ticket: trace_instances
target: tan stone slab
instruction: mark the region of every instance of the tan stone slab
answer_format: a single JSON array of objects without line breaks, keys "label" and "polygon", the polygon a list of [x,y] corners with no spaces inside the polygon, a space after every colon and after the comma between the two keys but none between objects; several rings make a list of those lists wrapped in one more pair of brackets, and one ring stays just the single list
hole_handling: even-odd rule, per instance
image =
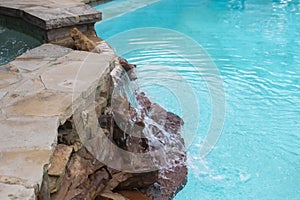
[{"label": "tan stone slab", "polygon": [[13,78],[9,77],[6,77],[6,79],[0,80],[0,86],[2,82],[3,84],[3,88],[0,88],[0,102],[1,108],[4,108],[8,106],[13,104],[21,99],[25,98],[27,96],[33,95],[42,91],[46,89],[45,88],[40,79],[40,78],[29,78],[18,73],[18,75],[7,73],[11,76],[13,76]]},{"label": "tan stone slab", "polygon": [[16,74],[11,73],[6,71],[0,71],[0,89],[5,88],[21,80],[21,78]]},{"label": "tan stone slab", "polygon": [[39,118],[35,117],[35,118],[29,117],[31,118],[11,118],[0,121],[0,139],[1,143],[0,148],[0,152],[2,152],[19,149],[33,149],[38,148],[47,149],[51,150],[56,143],[57,137],[57,129],[59,124],[58,117],[46,118]]},{"label": "tan stone slab", "polygon": [[43,117],[60,116],[70,116],[72,111],[71,109],[72,101],[72,94],[61,93],[57,92],[45,91],[34,95],[21,98],[13,104],[3,109],[7,116],[39,116]]},{"label": "tan stone slab", "polygon": [[0,159],[0,180],[2,183],[13,184],[20,184],[26,187],[36,187],[41,184],[43,176],[44,170],[44,165],[48,164],[52,153],[51,149],[30,149],[32,150],[12,151],[6,152],[2,152],[2,155]]},{"label": "tan stone slab", "polygon": [[80,68],[81,63],[72,61],[70,62],[66,62],[56,66],[53,68],[45,72],[41,75],[41,78],[44,84],[47,89],[54,90],[71,93],[81,88],[85,88],[89,86],[89,82],[80,82],[80,88],[74,88],[76,83],[77,82],[77,83],[82,80],[79,79],[77,80],[77,75]]},{"label": "tan stone slab", "polygon": [[10,61],[10,66],[11,65],[18,68],[21,72],[31,72],[41,68],[42,67],[47,65],[48,64],[49,66],[49,61],[40,59],[23,59],[17,58],[17,59],[11,62]]},{"label": "tan stone slab", "polygon": [[50,44],[44,44],[40,46],[30,50],[18,57],[18,59],[26,59],[30,61],[30,59],[38,59],[51,60],[62,57],[63,56],[73,51],[72,49],[64,47],[58,45]]},{"label": "tan stone slab", "polygon": [[59,59],[63,59],[65,61],[80,61],[89,62],[87,63],[95,62],[99,64],[100,66],[102,65],[101,62],[107,61],[111,61],[115,56],[115,54],[104,55],[102,54],[83,51],[75,51],[77,50],[73,51],[61,58]]},{"label": "tan stone slab", "polygon": [[101,78],[103,74],[109,67],[113,56],[94,53],[74,51],[58,60],[61,64],[54,66],[50,69],[41,75],[42,80],[45,85],[47,89],[54,90],[71,93],[79,93],[86,92],[89,88],[93,88],[97,87]]},{"label": "tan stone slab", "polygon": [[40,183],[42,179],[44,165],[48,163],[52,154],[52,148],[56,143],[58,122],[58,118],[52,118],[48,119],[44,118],[14,118],[1,121],[0,124],[0,139],[1,143],[0,150],[0,182],[12,184],[21,184],[28,187],[32,187]]},{"label": "tan stone slab", "polygon": [[38,70],[42,68],[51,67],[51,65],[55,64],[55,59],[62,57],[67,54],[74,50],[56,45],[50,44],[44,44],[40,46],[30,50],[18,57],[13,61],[9,63],[10,66],[15,67],[22,73],[27,72],[32,72]]},{"label": "tan stone slab", "polygon": [[59,144],[57,145],[52,158],[50,167],[48,170],[48,174],[54,176],[60,176],[64,174],[66,166],[68,162],[73,149],[71,146],[68,146],[63,144]]},{"label": "tan stone slab", "polygon": [[11,93],[22,94],[24,94],[24,96],[27,96],[42,92],[42,91],[46,89],[40,79],[41,78],[31,78],[22,82],[22,84],[17,87],[16,88],[13,92],[12,90]]},{"label": "tan stone slab", "polygon": [[0,183],[0,199],[3,200],[33,200],[35,199],[35,195],[34,190],[33,188],[28,189],[23,186],[19,185],[14,185],[4,184]]}]

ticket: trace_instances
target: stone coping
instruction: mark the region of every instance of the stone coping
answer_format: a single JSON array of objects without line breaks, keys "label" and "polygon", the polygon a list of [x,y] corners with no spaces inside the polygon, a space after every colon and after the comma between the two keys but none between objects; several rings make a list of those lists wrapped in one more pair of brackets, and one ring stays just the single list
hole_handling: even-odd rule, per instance
[{"label": "stone coping", "polygon": [[0,6],[0,14],[15,17],[19,17],[26,21],[39,27],[46,30],[54,29],[67,26],[72,26],[80,24],[89,23],[93,23],[101,20],[101,13],[94,9],[90,6],[85,4],[82,0],[51,0],[47,1],[35,0],[24,0],[20,1],[10,0],[2,0]]},{"label": "stone coping", "polygon": [[2,144],[0,146],[0,200],[13,199],[35,199],[34,195],[40,188],[44,172],[44,168],[49,162],[57,142],[58,127],[66,121],[72,114],[77,101],[88,96],[95,91],[101,82],[101,78],[110,73],[115,54],[112,50],[104,41],[98,44],[102,50],[101,54],[79,51],[74,50],[52,44],[45,44],[31,50],[18,57],[13,61],[0,67],[0,140]]},{"label": "stone coping", "polygon": [[[80,0],[51,0],[47,1],[35,0],[24,0],[20,1],[16,0],[1,0],[0,5],[0,18],[1,16],[0,24],[17,30],[29,34],[34,37],[45,42],[59,39],[67,36],[69,28],[76,26],[84,32],[91,31],[95,22],[100,21],[102,17],[100,12],[84,3],[88,1]],[[34,31],[30,29],[36,29]]]},{"label": "stone coping", "polygon": [[[95,91],[101,82],[100,80],[109,74],[115,57],[113,50],[103,41],[97,44],[102,51],[101,54],[79,51],[52,44],[45,44],[31,50],[18,57],[13,61],[0,67],[0,139],[1,143],[0,148],[0,200],[18,199],[23,200],[34,200],[41,189],[44,174],[47,169],[57,143],[58,129],[72,114],[77,102],[87,97]],[[94,31],[93,27],[95,22],[101,20],[101,13],[87,5],[88,1],[74,0],[51,0],[47,1],[35,0],[25,0],[21,1],[11,0],[2,0],[0,4],[0,24],[26,33],[44,42],[55,40],[69,36],[70,27],[77,26],[82,32]]]}]

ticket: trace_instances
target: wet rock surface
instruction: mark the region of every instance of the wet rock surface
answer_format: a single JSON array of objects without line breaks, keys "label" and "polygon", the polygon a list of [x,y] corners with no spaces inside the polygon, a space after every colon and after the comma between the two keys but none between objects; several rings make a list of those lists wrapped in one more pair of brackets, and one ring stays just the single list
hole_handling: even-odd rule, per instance
[{"label": "wet rock surface", "polygon": [[[176,152],[169,151],[166,156],[172,158],[175,154],[175,156],[179,156],[179,159],[174,159],[172,163],[166,167],[158,170],[158,178],[156,182],[149,187],[142,190],[143,193],[151,199],[155,199],[166,200],[170,199],[185,185],[186,181],[187,174],[186,159],[186,153],[183,149],[179,149],[182,151],[180,153]],[[158,123],[158,124],[163,125],[165,131],[169,133],[177,136],[178,143],[172,144],[167,142],[171,147],[171,149],[176,147],[178,145],[184,144],[184,141],[180,134],[181,127],[184,123],[182,119],[178,116],[173,113],[167,111],[157,104],[152,104],[145,94],[146,93],[141,92],[136,96],[139,102],[145,110],[147,109],[151,113],[149,117]],[[159,136],[160,132],[159,130],[157,133],[158,134],[157,139],[165,140],[166,138]]]},{"label": "wet rock surface", "polygon": [[[0,69],[0,118],[2,131],[0,135],[1,141],[5,141],[0,148],[0,191],[8,189],[4,193],[0,192],[0,199],[8,199],[12,196],[16,199],[64,200],[79,199],[115,200],[120,199],[171,199],[178,190],[185,184],[187,172],[184,142],[180,134],[183,120],[175,114],[168,112],[157,104],[150,101],[146,94],[134,87],[136,76],[134,72],[135,65],[129,63],[124,59],[117,57],[108,45],[103,41],[95,45],[102,50],[100,54],[83,51],[78,51],[49,44],[43,45],[24,54]],[[103,161],[99,158],[105,153],[111,158]],[[130,153],[130,157],[122,156],[126,153]],[[135,159],[139,155],[143,155],[141,159]],[[103,134],[99,134],[97,130],[102,130]],[[106,137],[109,144],[103,142]],[[84,131],[84,137],[80,131]]]},{"label": "wet rock surface", "polygon": [[[72,117],[59,129],[59,144],[56,152],[62,152],[63,154],[55,154],[48,172],[51,189],[50,195],[51,199],[90,199],[103,200],[110,199],[114,200],[125,199],[139,200],[148,199],[159,200],[170,199],[185,185],[187,173],[186,162],[186,154],[182,145],[185,143],[180,135],[181,128],[183,121],[180,117],[167,111],[157,104],[151,102],[144,92],[135,91],[135,97],[139,107],[134,107],[128,100],[126,96],[121,96],[117,93],[113,93],[111,97],[114,100],[109,100],[108,109],[99,113],[98,119],[99,127],[104,130],[105,136],[116,146],[126,151],[134,153],[147,153],[162,148],[158,145],[154,145],[155,141],[164,144],[164,149],[169,151],[162,155],[167,162],[161,165],[154,166],[156,161],[160,161],[156,154],[153,154],[153,159],[147,164],[152,164],[155,170],[133,173],[115,169],[101,162],[81,144],[78,148],[79,137],[77,135]],[[55,155],[60,156],[63,161],[67,156],[70,156],[69,161],[64,170],[55,170],[59,173],[53,173],[54,169],[61,169],[65,162],[61,161],[58,167],[51,166],[56,163]],[[149,138],[145,133],[146,129],[151,129],[150,134],[153,134],[154,139]],[[123,163],[125,162],[122,157],[116,157],[116,162]],[[69,151],[68,147],[73,147],[73,153],[69,155]],[[152,125],[146,121],[150,119],[154,121]],[[174,138],[173,142],[166,141],[172,137]],[[169,138],[165,137],[168,133]],[[171,149],[177,149],[173,152]]]}]

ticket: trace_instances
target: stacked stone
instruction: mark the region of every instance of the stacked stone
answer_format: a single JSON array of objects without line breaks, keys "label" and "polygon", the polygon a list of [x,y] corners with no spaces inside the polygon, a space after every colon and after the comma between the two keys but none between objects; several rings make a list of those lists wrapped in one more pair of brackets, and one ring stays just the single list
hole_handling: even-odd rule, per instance
[{"label": "stacked stone", "polygon": [[[170,199],[182,188],[186,181],[187,169],[185,164],[186,156],[184,151],[181,156],[183,161],[174,165],[166,169],[160,169],[149,172],[139,173],[129,173],[113,169],[98,161],[86,148],[81,145],[79,136],[76,132],[73,120],[70,118],[65,125],[60,127],[59,139],[59,143],[54,154],[48,174],[51,199],[92,199],[103,200],[110,199],[115,200],[130,199],[134,200],[139,199]],[[106,112],[102,109],[98,116],[98,120],[101,128],[105,129],[106,136],[116,145],[124,150],[137,153],[144,153],[150,150],[147,138],[136,138],[123,131],[114,120],[112,112]],[[171,134],[180,134],[180,129],[183,124],[183,120],[176,115],[167,111],[157,104],[151,102],[143,91],[136,94],[137,101],[140,105],[144,115],[149,115],[146,113],[154,113],[150,117],[158,123],[163,123],[164,129]],[[137,113],[130,105],[129,101],[123,97],[117,96],[111,97],[108,99],[113,98],[117,107],[108,110],[114,110],[114,115],[116,115],[124,121],[129,121],[135,118],[135,123],[144,128],[143,119],[137,117]],[[119,58],[115,60],[115,65],[121,65],[129,75],[135,74],[132,70],[137,66],[128,63],[125,59]],[[183,139],[181,138],[180,143],[183,143]],[[136,129],[133,131],[142,131]],[[113,83],[106,83],[110,85]]]},{"label": "stacked stone", "polygon": [[[167,169],[141,173],[130,173],[113,169],[96,159],[96,157],[87,150],[78,134],[78,124],[89,130],[93,134],[92,130],[88,129],[90,124],[96,125],[99,119],[100,125],[104,130],[110,140],[124,150],[134,152],[145,152],[149,150],[147,139],[134,138],[126,136],[127,143],[120,139],[125,135],[122,129],[114,122],[110,112],[111,92],[113,85],[113,77],[110,77],[111,71],[116,66],[122,65],[128,73],[135,65],[128,64],[126,60],[117,58],[109,46],[103,41],[95,45],[100,49],[100,53],[94,53],[71,49],[49,44],[43,45],[26,53],[4,66],[0,71],[0,102],[1,138],[2,144],[0,150],[0,199],[33,199],[37,198],[42,200],[55,199],[61,200],[76,199],[116,200],[131,199],[170,199],[185,182],[187,172],[185,163],[179,163]],[[178,135],[183,122],[179,117],[166,111],[158,105],[151,102],[144,93],[137,93],[137,99],[145,114],[152,113],[151,118],[159,123],[162,116],[165,120],[164,129],[171,134]],[[96,122],[90,120],[89,115],[90,104],[94,108]],[[136,113],[132,110],[125,116],[129,118],[136,117]],[[76,117],[76,110],[82,110],[80,117]],[[186,152],[182,152],[181,160],[185,161]],[[135,121],[142,127],[143,119]],[[130,106],[126,98],[119,101],[126,101],[125,105]],[[121,111],[119,115],[125,115]],[[84,72],[79,76],[80,72]]]}]

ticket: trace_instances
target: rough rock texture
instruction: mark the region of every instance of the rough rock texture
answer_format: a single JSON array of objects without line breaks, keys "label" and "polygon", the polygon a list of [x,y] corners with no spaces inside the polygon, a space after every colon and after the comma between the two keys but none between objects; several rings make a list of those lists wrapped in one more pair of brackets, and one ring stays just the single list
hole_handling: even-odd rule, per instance
[{"label": "rough rock texture", "polygon": [[[167,200],[171,198],[185,185],[186,181],[187,172],[186,161],[186,155],[184,150],[183,152],[181,148],[181,152],[173,152],[172,150],[168,151],[167,156],[171,158],[178,153],[179,159],[175,159],[171,161],[173,165],[169,165],[169,166],[158,171],[158,178],[156,183],[147,188],[143,188],[142,192],[146,194],[150,199],[154,199]],[[176,147],[177,145],[184,144],[183,138],[180,135],[180,129],[183,124],[183,120],[178,116],[172,113],[167,111],[157,104],[151,103],[149,99],[146,97],[145,93],[142,92],[137,95],[138,102],[143,106],[143,109],[147,110],[151,113],[149,117],[158,123],[158,124],[163,125],[165,131],[169,133],[177,136],[178,143],[171,145],[171,149]],[[157,139],[166,140],[160,137],[160,131],[155,132],[157,135]]]},{"label": "rough rock texture", "polygon": [[[73,111],[83,98],[89,99],[105,81],[111,70],[115,54],[106,44],[100,43],[100,47],[104,47],[102,55],[98,54],[73,50],[55,45],[46,44],[31,50],[25,53],[6,65],[0,67],[0,139],[3,143],[0,147],[0,190],[6,192],[0,192],[1,196],[1,200],[11,199],[11,195],[17,199],[32,199],[32,194],[41,191],[48,192],[49,184],[41,184],[43,179],[48,176],[45,172],[50,168],[54,176],[58,176],[58,174],[63,174],[62,166],[55,168],[49,166],[50,159],[56,146],[58,138],[58,128],[60,124],[64,124],[72,115]],[[64,163],[70,150],[69,147],[59,154],[64,155]],[[101,106],[105,106],[107,99],[103,98]]]},{"label": "rough rock texture", "polygon": [[[34,49],[22,55],[15,60],[0,68],[0,125],[1,131],[0,138],[3,143],[0,147],[0,200],[13,199],[67,200],[76,199],[116,200],[137,199],[170,199],[186,181],[186,156],[183,146],[184,142],[180,135],[180,131],[183,124],[182,119],[149,100],[144,92],[135,90],[134,97],[136,105],[132,104],[127,96],[123,93],[128,83],[133,83],[136,78],[134,71],[135,65],[129,64],[126,60],[116,57],[111,48],[104,42],[98,42],[95,47],[101,49],[101,54],[82,51],[77,51],[55,45],[47,44]],[[110,156],[113,164],[99,161],[102,153]],[[129,160],[122,156],[126,152],[130,152],[132,156]],[[135,155],[144,154],[143,160],[135,160]],[[112,147],[116,147],[119,151],[113,151]],[[98,130],[103,130],[103,134],[99,134]],[[103,141],[110,141],[106,145]]]},{"label": "rough rock texture", "polygon": [[77,28],[74,28],[70,30],[70,35],[74,41],[74,48],[78,50],[81,50],[86,51],[99,53],[101,52],[99,48],[98,49],[96,43],[80,32]]},{"label": "rough rock texture", "polygon": [[[75,126],[73,119],[70,118],[60,127],[58,137],[59,144],[57,148],[51,163],[51,167],[48,171],[48,181],[50,184],[50,195],[51,199],[92,199],[103,200],[110,199],[114,200],[123,199],[159,199],[163,200],[172,198],[175,193],[185,184],[187,172],[185,163],[186,159],[184,150],[179,155],[180,159],[176,161],[169,167],[141,173],[124,172],[112,168],[100,162],[82,145],[77,132],[74,128]],[[136,124],[138,124],[143,128],[131,130],[136,133],[144,129],[143,120],[145,119],[139,117],[126,99],[118,96],[115,102],[118,106],[116,111],[114,107],[98,112],[98,118],[99,126],[104,129],[107,137],[116,145],[124,150],[137,153],[148,152],[151,144],[149,143],[147,138],[132,137],[129,133],[122,131],[114,119],[114,115],[120,115],[124,121],[134,119]],[[163,125],[165,130],[172,134],[176,135],[180,134],[180,129],[183,124],[182,119],[172,113],[168,112],[158,105],[152,103],[146,96],[144,92],[136,93],[136,97],[141,107],[144,116],[148,115],[154,120]],[[67,147],[73,147],[73,152],[70,156],[68,149]],[[65,161],[67,157],[70,157],[67,166]],[[180,137],[179,144],[183,143],[182,137]],[[123,108],[128,108],[126,112]],[[172,151],[167,152],[172,154]],[[119,160],[118,162],[124,162]]]}]

